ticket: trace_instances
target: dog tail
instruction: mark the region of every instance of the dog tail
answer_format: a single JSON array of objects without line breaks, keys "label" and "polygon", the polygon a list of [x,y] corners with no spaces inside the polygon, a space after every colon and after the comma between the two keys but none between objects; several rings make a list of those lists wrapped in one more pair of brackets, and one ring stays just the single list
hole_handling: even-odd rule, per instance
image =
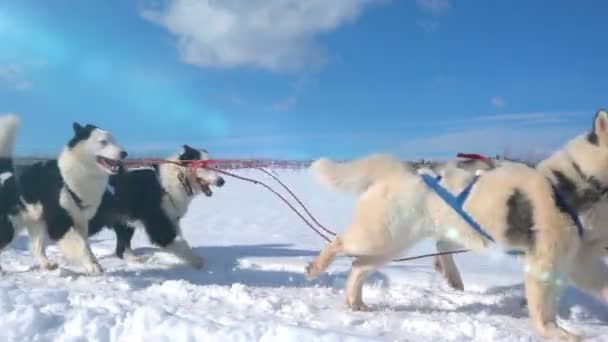
[{"label": "dog tail", "polygon": [[16,135],[19,122],[19,118],[13,114],[7,114],[9,115],[0,116],[0,174],[13,171],[12,158]]},{"label": "dog tail", "polygon": [[405,163],[389,155],[381,154],[375,154],[368,157],[348,162],[339,163],[325,158],[319,159],[312,163],[310,168],[322,184],[336,190],[353,193],[362,193],[378,180],[391,175],[407,172],[408,168]]}]

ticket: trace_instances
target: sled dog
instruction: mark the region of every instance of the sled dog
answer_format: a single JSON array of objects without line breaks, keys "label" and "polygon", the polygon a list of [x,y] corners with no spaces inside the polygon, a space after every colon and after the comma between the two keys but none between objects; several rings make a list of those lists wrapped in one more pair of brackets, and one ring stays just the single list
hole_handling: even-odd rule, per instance
[{"label": "sled dog", "polygon": [[[213,194],[210,185],[221,187],[226,183],[216,172],[203,168],[192,169],[171,163],[164,163],[133,169],[121,168],[120,172],[110,178],[110,186],[104,194],[102,203],[96,215],[90,222],[89,235],[97,234],[104,226],[113,229],[117,236],[116,255],[129,261],[138,261],[131,248],[131,241],[136,227],[142,226],[151,242],[171,253],[198,269],[203,268],[203,259],[194,253],[188,243],[184,240],[180,226],[180,220],[186,213],[191,202],[197,195],[202,193],[209,197]],[[176,162],[190,160],[209,160],[209,152],[184,145],[181,151],[169,157],[168,160]]]},{"label": "sled dog", "polygon": [[[360,194],[349,227],[322,250],[319,255],[306,269],[307,279],[313,279],[326,269],[337,255],[344,254],[355,257],[346,286],[346,304],[356,310],[367,309],[362,300],[362,286],[369,274],[424,238],[435,238],[440,250],[455,245],[479,251],[495,243],[508,251],[522,253],[526,265],[524,274],[525,292],[531,320],[540,335],[550,338],[577,338],[573,334],[558,326],[555,320],[558,292],[566,281],[604,301],[608,301],[608,266],[601,261],[608,246],[608,230],[595,222],[606,216],[606,194],[608,190],[608,111],[600,110],[595,116],[591,130],[572,139],[558,151],[535,168],[520,163],[506,162],[477,176],[466,168],[446,167],[441,175],[440,185],[453,194],[457,194],[477,179],[462,208],[487,233],[487,237],[479,233],[431,189],[415,171],[390,155],[374,155],[350,162],[337,163],[323,157],[312,164],[311,169],[321,183],[338,190]],[[581,219],[584,228],[581,234],[578,230],[572,212]],[[433,174],[429,169],[419,173]]]},{"label": "sled dog", "polygon": [[0,248],[5,248],[23,228],[27,228],[30,240],[30,250],[43,269],[51,270],[57,268],[58,264],[48,259],[45,252],[49,238],[57,244],[65,258],[72,262],[80,264],[88,274],[98,274],[103,271],[91,250],[87,241],[89,220],[95,215],[100,204],[110,176],[118,172],[121,161],[128,155],[115,141],[111,133],[92,125],[81,126],[78,122],[73,124],[73,135],[57,159],[33,164],[15,169],[12,158],[12,152],[18,121],[16,116],[4,116],[0,122],[0,177],[2,181],[0,185]]}]

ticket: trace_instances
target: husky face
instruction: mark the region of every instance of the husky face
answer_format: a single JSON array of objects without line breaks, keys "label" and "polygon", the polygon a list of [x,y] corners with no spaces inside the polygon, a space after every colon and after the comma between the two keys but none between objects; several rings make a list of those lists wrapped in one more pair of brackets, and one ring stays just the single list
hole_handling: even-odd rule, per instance
[{"label": "husky face", "polygon": [[[186,178],[192,189],[194,194],[204,193],[208,197],[212,196],[213,193],[210,188],[210,185],[221,187],[225,184],[224,179],[215,171],[199,167],[192,171],[187,173]],[[183,149],[179,154],[178,159],[182,161],[195,160],[210,160],[209,153],[205,150],[201,150],[193,148],[187,145],[183,145]]]},{"label": "husky face", "polygon": [[127,157],[127,152],[115,142],[114,138],[109,132],[92,125],[88,124],[84,127],[77,123],[73,123],[74,137],[68,142],[68,148],[75,153],[79,154],[80,158],[86,163],[95,164],[101,172],[112,175],[117,173],[120,167],[121,161]]},{"label": "husky face", "polygon": [[[603,207],[597,211],[604,211],[608,204],[606,197],[606,192],[608,192],[608,111],[605,109],[600,109],[594,119],[592,130],[586,136],[586,148],[580,148],[580,152],[575,150],[579,154],[583,155],[582,167],[588,168],[589,181],[594,183],[596,187],[603,190],[604,195],[600,207]],[[606,214],[601,213],[596,221],[601,222],[594,222],[595,233],[603,245],[605,253],[608,253],[608,227],[604,227]]]}]

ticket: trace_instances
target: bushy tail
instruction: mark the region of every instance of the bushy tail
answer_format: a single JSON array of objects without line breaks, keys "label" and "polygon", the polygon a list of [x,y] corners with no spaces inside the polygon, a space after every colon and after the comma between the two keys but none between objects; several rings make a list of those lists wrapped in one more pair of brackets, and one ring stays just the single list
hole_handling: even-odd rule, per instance
[{"label": "bushy tail", "polygon": [[378,180],[395,174],[407,172],[409,168],[405,163],[389,155],[381,154],[376,154],[368,157],[348,162],[340,163],[332,161],[326,158],[319,159],[312,163],[310,168],[322,184],[336,190],[354,193],[362,193]]},{"label": "bushy tail", "polygon": [[7,114],[9,115],[0,116],[0,174],[13,171],[12,157],[17,130],[19,123],[19,118],[13,114]]}]

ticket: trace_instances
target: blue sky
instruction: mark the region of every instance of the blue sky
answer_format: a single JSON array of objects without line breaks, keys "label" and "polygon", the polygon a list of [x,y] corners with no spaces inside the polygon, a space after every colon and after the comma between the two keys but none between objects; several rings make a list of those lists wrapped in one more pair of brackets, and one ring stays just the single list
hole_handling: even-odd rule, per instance
[{"label": "blue sky", "polygon": [[0,112],[18,112],[23,119],[16,152],[55,155],[71,136],[71,122],[91,123],[110,130],[132,155],[168,154],[184,143],[207,148],[216,157],[245,157],[312,158],[324,156],[347,158],[381,150],[412,158],[443,158],[461,152],[526,154],[549,152],[569,138],[588,129],[596,110],[608,106],[608,72],[605,15],[608,11],[607,1],[527,0],[494,1],[411,0],[87,0],[5,0],[0,3]]}]

